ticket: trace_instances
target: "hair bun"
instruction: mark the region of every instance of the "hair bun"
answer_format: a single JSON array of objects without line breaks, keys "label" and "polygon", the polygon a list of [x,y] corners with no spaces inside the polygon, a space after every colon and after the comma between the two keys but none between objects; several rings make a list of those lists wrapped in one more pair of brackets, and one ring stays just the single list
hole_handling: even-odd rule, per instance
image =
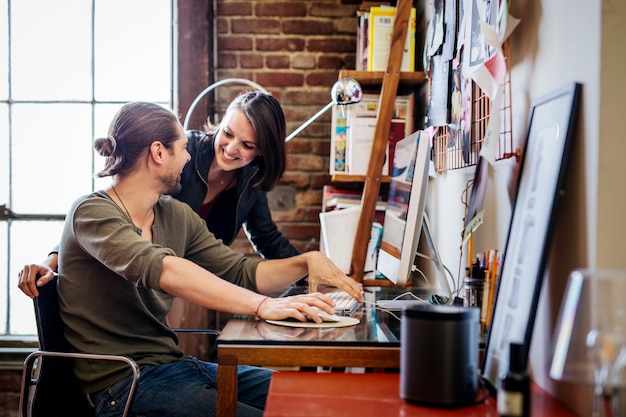
[{"label": "hair bun", "polygon": [[113,155],[116,149],[117,145],[115,138],[111,134],[105,138],[99,138],[95,140],[94,145],[95,150],[103,157],[108,157]]}]

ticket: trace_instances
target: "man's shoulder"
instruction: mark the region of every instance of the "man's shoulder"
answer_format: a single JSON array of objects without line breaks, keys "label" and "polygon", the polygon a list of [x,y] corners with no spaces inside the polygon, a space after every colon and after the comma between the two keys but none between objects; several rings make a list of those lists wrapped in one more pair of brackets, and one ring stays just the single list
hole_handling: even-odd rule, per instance
[{"label": "man's shoulder", "polygon": [[94,204],[98,205],[104,203],[111,203],[112,200],[105,191],[95,191],[91,193],[83,195],[75,200],[72,206],[74,209],[78,207],[87,203]]},{"label": "man's shoulder", "polygon": [[161,195],[157,204],[158,207],[165,212],[171,213],[177,215],[193,215],[194,213],[189,205],[175,198],[170,195]]}]

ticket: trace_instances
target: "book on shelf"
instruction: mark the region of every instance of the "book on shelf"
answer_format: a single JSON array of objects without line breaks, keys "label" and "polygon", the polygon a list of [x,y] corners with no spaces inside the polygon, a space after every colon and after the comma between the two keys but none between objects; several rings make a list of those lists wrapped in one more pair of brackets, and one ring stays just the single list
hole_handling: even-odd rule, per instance
[{"label": "book on shelf", "polygon": [[[324,211],[339,210],[354,207],[361,207],[362,191],[342,188],[331,185],[325,185],[323,188],[323,197],[322,210]],[[380,195],[376,206],[375,221],[382,223],[384,220],[384,213],[388,204],[383,197]]]},{"label": "book on shelf", "polygon": [[370,11],[370,7],[376,7],[384,5],[388,6],[392,4],[389,2],[363,1],[356,12],[357,18],[357,41],[355,70],[360,71],[368,71],[368,56],[369,52],[368,37],[368,27]]},{"label": "book on shelf", "polygon": [[342,187],[331,185],[323,185],[323,200],[326,201],[334,197],[339,197],[352,198],[360,200],[363,191],[356,189],[342,188]]},{"label": "book on shelf", "polygon": [[368,49],[367,41],[368,37],[367,33],[368,31],[369,9],[367,10],[357,10],[357,43],[355,65],[355,70],[360,71],[367,71]]},{"label": "book on shelf", "polygon": [[[392,41],[396,9],[395,7],[382,5],[370,7],[367,22],[368,33],[367,38],[367,71],[385,71],[387,68]],[[414,71],[415,67],[415,43],[416,21],[416,9],[412,8],[410,13],[401,67],[401,71],[406,72]]]},{"label": "book on shelf", "polygon": [[[364,94],[361,102],[347,106],[333,106],[331,128],[331,153],[330,174],[366,175],[368,168],[375,135],[379,102],[380,95],[376,94]],[[396,96],[385,161],[382,171],[383,175],[391,175],[391,165],[387,162],[393,160],[395,145],[398,141],[412,133],[414,124],[414,93]]]},{"label": "book on shelf", "polygon": [[[361,198],[339,197],[333,197],[326,202],[326,211],[331,210],[338,210],[352,207],[361,206]],[[383,201],[379,201],[376,205],[376,211],[385,212],[387,205],[387,203]]]},{"label": "book on shelf", "polygon": [[331,129],[330,160],[330,164],[329,171],[331,175],[344,173],[347,173],[346,160],[347,130],[347,111],[346,106],[335,105],[332,109]]},{"label": "book on shelf", "polygon": [[[348,121],[349,126],[346,149],[347,157],[347,166],[349,174],[358,175],[363,175],[367,174],[372,149],[374,141],[373,140],[376,127],[377,118],[375,116],[361,115],[353,114]],[[388,174],[388,152],[387,150],[385,161],[383,165],[382,172]]]}]

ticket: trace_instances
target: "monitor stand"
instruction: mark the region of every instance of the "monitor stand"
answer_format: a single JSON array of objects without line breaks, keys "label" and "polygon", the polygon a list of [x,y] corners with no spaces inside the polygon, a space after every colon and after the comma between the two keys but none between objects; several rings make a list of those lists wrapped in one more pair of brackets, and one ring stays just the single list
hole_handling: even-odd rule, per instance
[{"label": "monitor stand", "polygon": [[424,288],[428,298],[424,298],[424,294],[413,294],[414,290],[409,293],[404,293],[397,297],[392,299],[381,299],[376,302],[377,307],[392,311],[400,311],[408,304],[414,303],[417,301],[428,302],[432,304],[451,304],[454,299],[446,273],[447,270],[442,261],[438,250],[433,238],[427,213],[423,212],[422,233],[423,233],[430,252],[430,256],[423,254],[416,250],[413,257],[413,264],[415,261],[415,257],[418,256],[431,261],[436,265],[436,281],[437,285],[430,285]]},{"label": "monitor stand", "polygon": [[[421,254],[416,251],[416,256],[421,256],[434,262],[437,270],[437,280],[439,289],[444,290],[444,294],[437,297],[437,292],[435,291],[435,295],[430,297],[433,298],[432,302],[439,304],[448,304],[452,303],[454,297],[453,296],[448,279],[446,275],[446,269],[442,261],[438,250],[432,235],[428,215],[425,211],[423,217],[422,229],[431,254],[430,257]],[[438,288],[432,288],[436,290]]]}]

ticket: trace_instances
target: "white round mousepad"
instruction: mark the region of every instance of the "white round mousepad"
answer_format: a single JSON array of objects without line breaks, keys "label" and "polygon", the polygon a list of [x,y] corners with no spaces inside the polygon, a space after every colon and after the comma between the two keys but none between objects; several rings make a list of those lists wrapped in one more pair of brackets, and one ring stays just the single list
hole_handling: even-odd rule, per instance
[{"label": "white round mousepad", "polygon": [[337,322],[324,322],[320,323],[310,322],[302,322],[294,320],[266,320],[266,322],[271,324],[289,327],[312,328],[329,328],[344,327],[353,326],[359,324],[360,320],[354,317],[350,317],[340,316],[340,320]]}]

